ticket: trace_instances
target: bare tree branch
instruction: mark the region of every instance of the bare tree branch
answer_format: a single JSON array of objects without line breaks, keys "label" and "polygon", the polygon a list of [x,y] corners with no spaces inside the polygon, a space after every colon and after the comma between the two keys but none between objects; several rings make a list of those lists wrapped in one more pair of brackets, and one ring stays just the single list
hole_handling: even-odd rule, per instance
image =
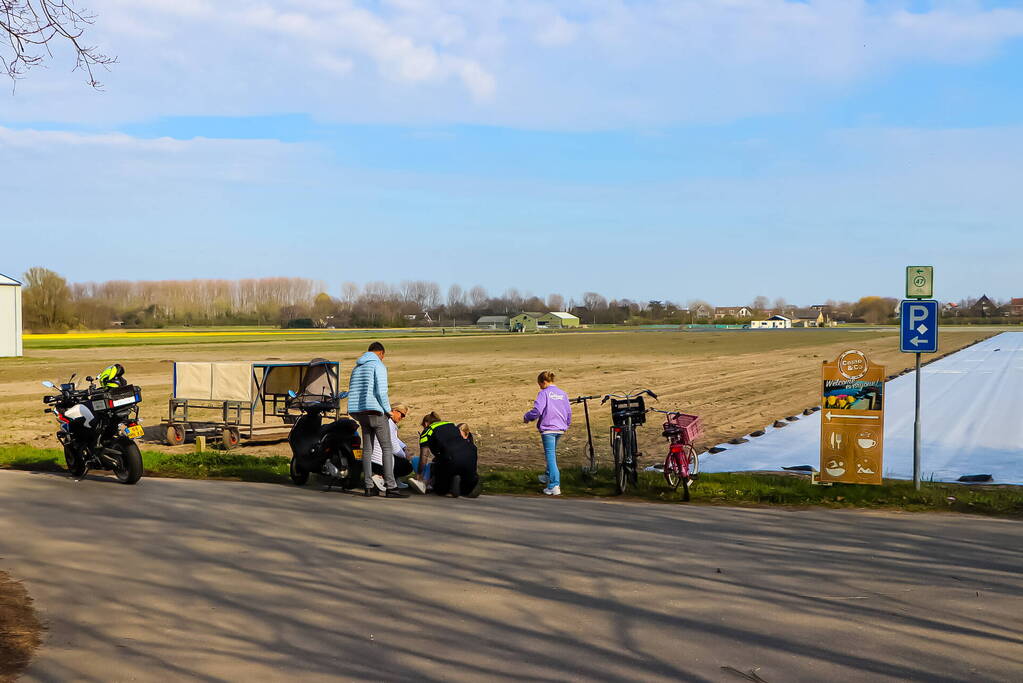
[{"label": "bare tree branch", "polygon": [[94,67],[106,68],[116,62],[116,58],[100,52],[97,47],[82,42],[82,38],[88,26],[93,24],[95,17],[86,11],[77,9],[73,0],[0,0],[0,68],[15,82],[25,76],[27,72],[53,56],[52,46],[59,43],[70,45],[75,55],[75,69],[86,72],[88,85],[98,90],[102,84],[95,78]]}]

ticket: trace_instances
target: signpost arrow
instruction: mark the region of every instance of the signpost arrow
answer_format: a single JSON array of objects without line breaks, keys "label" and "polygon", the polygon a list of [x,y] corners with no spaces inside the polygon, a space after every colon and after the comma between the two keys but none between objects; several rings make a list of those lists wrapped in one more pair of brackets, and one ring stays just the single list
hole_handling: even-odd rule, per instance
[{"label": "signpost arrow", "polygon": [[837,415],[829,411],[825,415],[829,422],[834,418],[862,419],[876,420],[880,417],[873,415],[854,415],[850,414],[846,415],[845,414]]}]

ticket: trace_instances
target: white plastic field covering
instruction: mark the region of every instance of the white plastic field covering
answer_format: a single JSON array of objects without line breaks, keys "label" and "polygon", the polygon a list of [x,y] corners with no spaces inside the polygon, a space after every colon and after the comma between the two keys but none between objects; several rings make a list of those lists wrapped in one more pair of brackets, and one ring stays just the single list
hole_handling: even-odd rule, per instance
[{"label": "white plastic field covering", "polygon": [[[1023,332],[1006,332],[922,368],[922,419],[921,476],[923,480],[955,481],[962,475],[991,474],[994,483],[1023,485]],[[779,469],[792,466],[810,465],[819,470],[820,411],[778,429],[767,427],[765,435],[740,445],[720,444],[725,452],[701,455],[700,470],[707,472],[723,472]],[[885,395],[884,477],[912,480],[915,373],[910,372],[887,383]]]}]

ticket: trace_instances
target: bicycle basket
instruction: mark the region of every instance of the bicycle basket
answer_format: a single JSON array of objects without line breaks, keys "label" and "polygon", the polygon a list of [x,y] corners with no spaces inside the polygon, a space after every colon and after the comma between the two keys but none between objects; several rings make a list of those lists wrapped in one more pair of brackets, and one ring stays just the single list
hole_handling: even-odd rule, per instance
[{"label": "bicycle basket", "polygon": [[665,423],[666,430],[669,425],[676,427],[681,432],[684,439],[690,443],[703,434],[704,432],[701,418],[695,415],[681,414],[675,414],[669,421]]},{"label": "bicycle basket", "polygon": [[644,424],[646,417],[645,403],[643,397],[639,396],[631,399],[611,399],[611,410],[613,423],[617,426],[623,426],[630,417],[634,426]]}]

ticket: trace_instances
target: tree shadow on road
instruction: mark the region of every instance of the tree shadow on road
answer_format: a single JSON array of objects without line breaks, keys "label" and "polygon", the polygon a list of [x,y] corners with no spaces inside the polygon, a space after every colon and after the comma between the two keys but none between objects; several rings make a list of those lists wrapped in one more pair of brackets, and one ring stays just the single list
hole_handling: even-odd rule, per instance
[{"label": "tree shadow on road", "polygon": [[[87,669],[82,659],[56,651],[31,671],[47,679],[105,680],[114,671],[138,671],[213,681],[274,677],[449,680],[454,679],[721,680],[720,667],[757,668],[767,680],[822,677],[834,680],[959,678],[977,670],[991,675],[1023,668],[1020,523],[959,517],[685,507],[515,498],[379,500],[304,489],[211,482],[161,482],[139,487],[86,487],[65,491],[43,497],[18,498],[22,555],[34,557],[31,581],[41,588],[55,632],[73,633],[73,647],[107,662],[107,669]],[[56,514],[71,521],[57,530],[44,523]],[[983,523],[984,536],[971,536],[971,528]],[[106,560],[94,561],[97,544]]]}]

